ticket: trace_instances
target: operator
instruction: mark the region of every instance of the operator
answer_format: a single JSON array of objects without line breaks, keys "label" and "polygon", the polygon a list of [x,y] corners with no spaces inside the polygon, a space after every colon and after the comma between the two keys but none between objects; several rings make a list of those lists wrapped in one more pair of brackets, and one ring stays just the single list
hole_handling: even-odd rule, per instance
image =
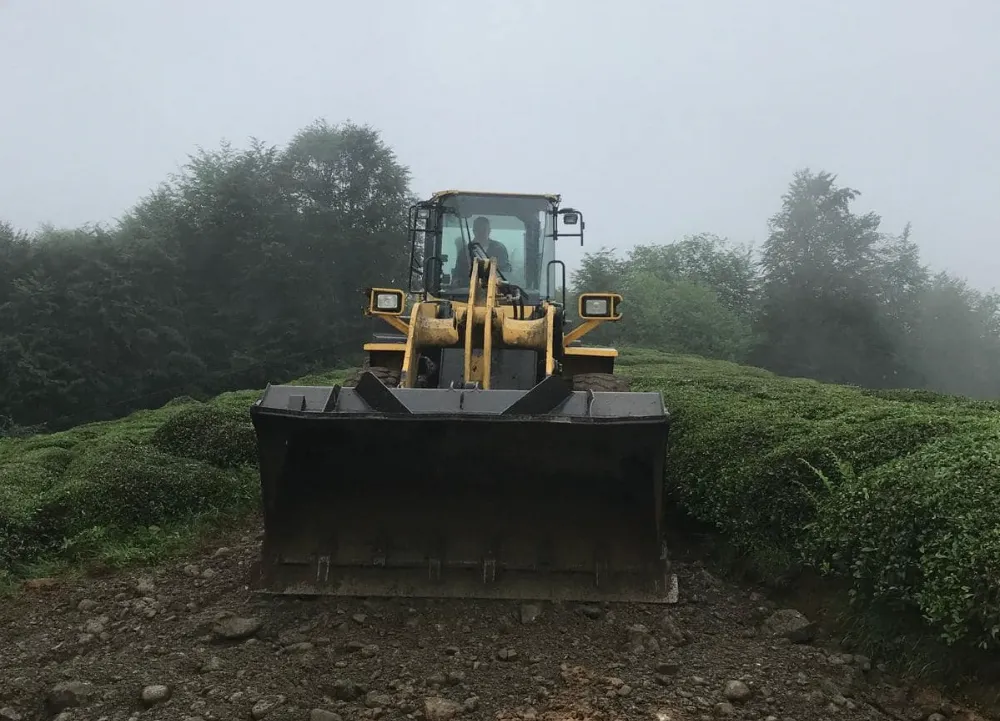
[{"label": "operator", "polygon": [[[511,268],[508,252],[503,244],[490,238],[490,223],[486,217],[480,216],[473,222],[473,236],[472,243],[476,243],[485,251],[487,256],[497,261],[498,268],[502,272],[509,272]],[[463,247],[462,238],[455,238],[457,260],[453,276],[456,280],[461,279],[467,279],[470,272],[469,257],[469,249]]]}]

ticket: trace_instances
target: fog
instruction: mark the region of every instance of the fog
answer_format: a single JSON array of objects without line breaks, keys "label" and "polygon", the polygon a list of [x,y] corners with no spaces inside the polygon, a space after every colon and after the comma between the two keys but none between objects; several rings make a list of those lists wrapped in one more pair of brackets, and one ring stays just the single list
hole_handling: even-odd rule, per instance
[{"label": "fog", "polygon": [[827,3],[794,1],[688,3],[623,0],[612,4],[578,0],[515,0],[494,4],[436,0],[424,3],[230,0],[93,0],[73,2],[0,2],[0,63],[3,92],[0,148],[0,217],[30,231],[45,222],[63,226],[112,221],[183,163],[196,146],[215,147],[225,138],[241,146],[252,136],[280,145],[316,117],[373,124],[412,170],[414,189],[423,194],[446,187],[557,192],[587,216],[587,249],[566,243],[562,255],[574,266],[584,250],[674,240],[688,233],[709,232],[759,244],[795,170],[805,167],[837,173],[841,182],[864,192],[858,208],[881,212],[886,230],[897,232],[909,220],[926,263],[967,277],[977,287],[993,286],[1000,264],[996,228],[1000,226],[999,47],[1000,5],[990,0],[937,3],[892,0]]}]

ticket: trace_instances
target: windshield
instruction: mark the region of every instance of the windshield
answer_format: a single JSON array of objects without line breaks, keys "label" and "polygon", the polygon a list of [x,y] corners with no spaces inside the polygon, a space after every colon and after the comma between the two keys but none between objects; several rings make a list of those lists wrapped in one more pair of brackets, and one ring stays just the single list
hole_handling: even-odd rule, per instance
[{"label": "windshield", "polygon": [[[546,198],[470,195],[458,195],[445,198],[443,205],[447,210],[442,219],[441,252],[449,258],[444,264],[444,271],[450,278],[449,290],[467,289],[470,272],[468,243],[477,243],[487,255],[498,260],[499,270],[507,281],[534,295],[546,292],[545,275],[548,262],[554,259],[554,241],[552,235],[552,204]],[[554,293],[555,283],[550,280],[550,286]]]}]

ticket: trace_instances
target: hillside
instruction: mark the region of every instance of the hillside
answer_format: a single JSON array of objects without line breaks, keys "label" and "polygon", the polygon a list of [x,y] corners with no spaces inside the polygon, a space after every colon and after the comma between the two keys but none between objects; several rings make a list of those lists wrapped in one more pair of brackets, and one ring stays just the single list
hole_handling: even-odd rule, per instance
[{"label": "hillside", "polygon": [[[675,419],[668,457],[668,486],[678,506],[726,540],[742,568],[770,581],[791,578],[805,567],[828,573],[850,587],[855,617],[866,619],[866,630],[881,629],[882,651],[890,658],[902,651],[900,631],[964,648],[994,647],[1000,612],[991,581],[996,575],[1000,505],[994,494],[1000,438],[995,404],[918,392],[876,392],[785,378],[728,363],[642,351],[625,351],[620,364],[635,388],[661,390]],[[0,440],[0,564],[9,581],[62,571],[99,570],[191,552],[209,530],[235,534],[245,563],[253,557],[254,540],[245,534],[258,502],[253,436],[246,411],[257,390],[224,394],[206,404],[180,398],[160,409],[48,435]],[[242,594],[242,580],[225,554],[203,562],[220,574],[218,581],[184,576],[182,563],[167,573],[166,598],[180,599],[180,585],[196,583],[196,595]],[[724,604],[712,612],[734,625],[719,633],[754,633],[754,602],[747,596],[689,592]],[[80,593],[106,594],[102,605],[138,605],[124,578],[83,582],[70,596],[56,595],[61,608],[79,605]],[[660,623],[638,611],[621,611],[621,623]],[[361,622],[363,644],[376,643],[383,630]],[[688,569],[689,590],[705,586],[701,572]],[[430,604],[426,618],[447,618],[445,606]],[[786,650],[773,663],[794,676]],[[695,626],[711,625],[700,610],[688,620]],[[149,639],[170,631],[140,624]],[[336,382],[346,371],[308,381]],[[348,605],[335,603],[326,610],[337,617]],[[716,678],[696,665],[692,676]],[[164,623],[165,609],[150,625]]]}]

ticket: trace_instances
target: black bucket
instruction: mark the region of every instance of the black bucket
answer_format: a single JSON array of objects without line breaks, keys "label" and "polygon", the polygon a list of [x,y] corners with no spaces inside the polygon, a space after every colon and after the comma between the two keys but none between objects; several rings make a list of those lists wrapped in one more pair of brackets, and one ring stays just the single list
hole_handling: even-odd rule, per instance
[{"label": "black bucket", "polygon": [[258,439],[265,525],[258,590],[292,594],[670,602],[676,593],[663,539],[663,466],[669,419],[659,394],[571,392],[561,378],[550,378],[530,391],[389,388],[367,373],[355,388],[270,386],[251,412]]}]

